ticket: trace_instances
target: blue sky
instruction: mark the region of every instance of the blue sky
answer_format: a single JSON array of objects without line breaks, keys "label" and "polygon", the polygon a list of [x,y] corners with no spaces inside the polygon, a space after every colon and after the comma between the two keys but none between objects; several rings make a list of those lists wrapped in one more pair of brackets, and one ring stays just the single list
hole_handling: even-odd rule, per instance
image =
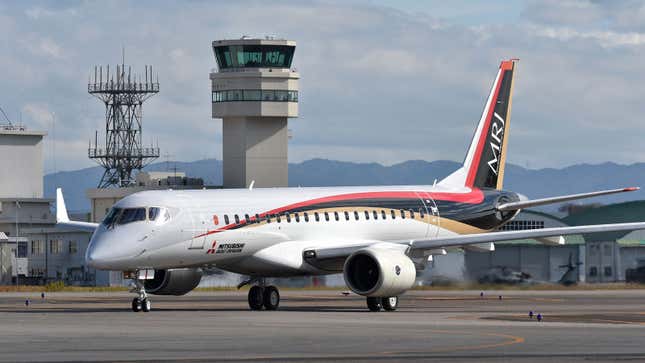
[{"label": "blue sky", "polygon": [[[284,37],[298,41],[294,65],[300,73],[300,117],[290,121],[293,137],[290,143],[290,160],[297,162],[317,157],[342,160],[390,164],[411,159],[462,159],[501,59],[516,57],[521,59],[517,72],[508,161],[533,168],[604,162],[632,163],[645,161],[643,114],[645,110],[645,4],[639,1],[604,2],[576,0],[516,1],[349,1],[227,1],[107,1],[29,1],[0,3],[0,42],[1,106],[14,120],[20,118],[27,127],[49,131],[46,147],[46,172],[56,169],[69,170],[94,165],[87,157],[87,142],[103,124],[103,105],[87,93],[87,78],[94,64],[119,63],[123,45],[126,50],[126,62],[138,69],[152,63],[159,74],[162,91],[144,105],[144,142],[156,141],[174,159],[187,161],[221,156],[221,121],[211,119],[209,71],[216,66],[210,45],[212,40],[247,35]],[[55,131],[51,114],[57,115]]]}]

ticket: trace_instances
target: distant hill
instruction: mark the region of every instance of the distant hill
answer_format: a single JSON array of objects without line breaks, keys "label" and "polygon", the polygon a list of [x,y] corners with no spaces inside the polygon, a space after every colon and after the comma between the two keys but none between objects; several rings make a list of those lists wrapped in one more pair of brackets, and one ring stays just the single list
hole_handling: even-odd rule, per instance
[{"label": "distant hill", "polygon": [[[390,185],[415,184],[432,184],[435,179],[440,180],[458,167],[459,163],[451,161],[438,161],[430,162],[417,160],[386,166],[376,163],[357,163],[318,159],[313,159],[300,163],[289,165],[289,182],[291,186]],[[610,162],[596,165],[582,164],[559,169],[548,168],[533,170],[514,165],[508,165],[506,171],[505,188],[535,198],[629,186],[645,186],[645,163],[621,165]],[[100,166],[73,171],[61,172],[45,175],[45,197],[54,198],[56,185],[64,189],[68,209],[75,211],[85,211],[90,209],[89,202],[85,196],[85,190],[96,186],[102,174]],[[175,168],[193,177],[202,177],[207,185],[222,185],[222,161],[213,159],[207,159],[190,162],[161,162],[150,165],[144,170],[155,171],[164,171]],[[598,198],[592,201],[606,204],[610,203],[645,199],[645,191],[636,192]],[[557,207],[551,206],[545,210],[553,211]]]}]

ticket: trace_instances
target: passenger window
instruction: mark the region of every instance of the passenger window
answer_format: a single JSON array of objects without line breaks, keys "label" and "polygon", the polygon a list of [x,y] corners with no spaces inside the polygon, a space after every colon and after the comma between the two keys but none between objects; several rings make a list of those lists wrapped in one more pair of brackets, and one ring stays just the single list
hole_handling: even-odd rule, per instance
[{"label": "passenger window", "polygon": [[266,216],[265,216],[267,224],[270,223],[271,223],[271,216],[270,214],[266,214]]},{"label": "passenger window", "polygon": [[329,213],[328,212],[324,212],[324,216],[326,221],[329,221],[330,220],[329,215]]},{"label": "passenger window", "polygon": [[295,220],[296,222],[300,222],[300,218],[299,213],[295,213]]},{"label": "passenger window", "polygon": [[410,212],[410,218],[414,218],[415,216],[414,210],[411,209]]},{"label": "passenger window", "polygon": [[286,213],[285,216],[286,216],[286,220],[289,224],[291,221],[291,217],[289,213]]},{"label": "passenger window", "polygon": [[364,211],[365,219],[365,220],[369,220],[370,218],[369,212],[368,211]]},{"label": "passenger window", "polygon": [[219,219],[217,215],[213,215],[213,221],[214,225],[219,225]]},{"label": "passenger window", "polygon": [[255,214],[255,223],[260,223],[261,221],[259,214]]},{"label": "passenger window", "polygon": [[373,210],[373,217],[376,221],[378,218],[378,212],[375,210]]},{"label": "passenger window", "polygon": [[248,225],[249,223],[250,225],[251,221],[248,214],[245,214],[245,221]]},{"label": "passenger window", "polygon": [[319,213],[318,212],[314,212],[315,221],[318,222],[320,221]]},{"label": "passenger window", "polygon": [[421,218],[423,219],[425,215],[424,208],[422,207],[420,208],[419,209],[419,213]]},{"label": "passenger window", "polygon": [[225,224],[228,225],[229,223],[229,218],[227,214],[225,214],[224,217]]},{"label": "passenger window", "polygon": [[279,223],[281,223],[281,216],[280,214],[276,214],[276,221]]},{"label": "passenger window", "polygon": [[391,215],[392,219],[396,219],[396,215],[395,210],[391,210]]},{"label": "passenger window", "polygon": [[309,222],[309,217],[307,212],[305,212],[303,213],[304,219],[305,222]]},{"label": "passenger window", "polygon": [[235,222],[237,225],[240,221],[239,216],[236,214],[234,216]]},{"label": "passenger window", "polygon": [[387,219],[386,218],[386,214],[385,210],[381,210],[381,215],[383,220]]},{"label": "passenger window", "polygon": [[403,219],[405,219],[406,215],[405,217],[405,212],[404,210],[400,210],[402,220]]},{"label": "passenger window", "polygon": [[335,220],[338,221],[339,221],[339,215],[337,211],[335,211],[334,214]]},{"label": "passenger window", "polygon": [[346,221],[349,221],[349,213],[348,211],[344,211],[344,213]]}]

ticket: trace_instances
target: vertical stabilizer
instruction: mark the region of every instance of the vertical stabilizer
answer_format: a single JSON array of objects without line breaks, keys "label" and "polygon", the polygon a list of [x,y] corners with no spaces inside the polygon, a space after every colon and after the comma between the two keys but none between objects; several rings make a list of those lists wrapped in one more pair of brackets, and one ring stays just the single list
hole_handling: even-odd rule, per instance
[{"label": "vertical stabilizer", "polygon": [[462,167],[441,181],[440,184],[452,186],[465,186],[471,188],[485,188],[502,189],[505,166],[509,127],[510,123],[513,81],[516,60],[502,61],[473,138]]}]

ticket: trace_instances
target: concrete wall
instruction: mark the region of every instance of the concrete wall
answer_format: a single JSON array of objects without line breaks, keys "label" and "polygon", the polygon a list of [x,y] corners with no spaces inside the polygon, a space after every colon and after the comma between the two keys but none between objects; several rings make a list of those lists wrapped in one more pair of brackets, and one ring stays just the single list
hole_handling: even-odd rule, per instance
[{"label": "concrete wall", "polygon": [[[212,102],[212,118],[223,118],[223,168],[224,188],[245,188],[254,180],[257,187],[288,187],[288,118],[298,117],[298,102],[234,101],[232,102]],[[252,70],[246,69],[238,71],[215,72],[210,74],[213,91],[232,90],[279,90],[298,91],[299,74],[287,69],[260,69]]]},{"label": "concrete wall", "polygon": [[18,131],[11,131],[0,129],[0,198],[42,198],[43,194],[43,166],[42,141],[45,133],[40,132]]},{"label": "concrete wall", "polygon": [[287,156],[288,142],[288,135],[287,118],[236,117],[238,118],[225,118],[223,125],[223,174],[225,187],[246,187],[255,179],[255,187],[265,187],[288,186],[288,160]]}]

